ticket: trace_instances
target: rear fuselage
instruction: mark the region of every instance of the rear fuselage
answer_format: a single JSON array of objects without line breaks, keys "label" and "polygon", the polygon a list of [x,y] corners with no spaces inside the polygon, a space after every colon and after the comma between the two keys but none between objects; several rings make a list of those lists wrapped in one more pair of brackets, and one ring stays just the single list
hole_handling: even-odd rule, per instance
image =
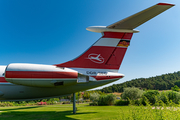
[{"label": "rear fuselage", "polygon": [[[81,91],[97,87],[103,85],[104,85],[117,80],[123,77],[124,76],[123,74],[107,72],[103,70],[99,70],[99,72],[96,70],[91,69],[91,70],[86,69],[85,74],[79,73],[75,70],[67,68],[61,68],[51,65],[26,64],[11,64],[6,67],[7,66],[0,66],[0,100],[24,100],[37,99],[46,98],[57,97],[66,95],[79,91]],[[90,76],[88,75],[92,75],[92,77]]]}]

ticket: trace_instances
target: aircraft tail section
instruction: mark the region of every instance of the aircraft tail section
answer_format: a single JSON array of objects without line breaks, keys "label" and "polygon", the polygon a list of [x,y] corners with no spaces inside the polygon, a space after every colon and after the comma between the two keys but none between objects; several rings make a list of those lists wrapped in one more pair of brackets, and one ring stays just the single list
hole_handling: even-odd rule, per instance
[{"label": "aircraft tail section", "polygon": [[94,32],[98,32],[103,34],[101,38],[94,44],[85,52],[82,55],[75,59],[67,62],[65,63],[55,65],[59,67],[80,68],[101,69],[105,69],[108,71],[117,71],[119,68],[121,64],[127,49],[130,44],[131,39],[133,34],[139,32],[139,31],[133,29],[154,17],[175,5],[171,4],[163,3],[159,3],[155,5],[137,13],[131,16],[117,22],[106,27],[107,26],[98,26],[88,27],[87,30]]},{"label": "aircraft tail section", "polygon": [[84,53],[79,57],[71,61],[68,61],[68,62],[56,65],[57,66],[61,67],[80,68],[86,68],[103,69],[118,70],[121,63],[126,52],[128,46],[129,46],[131,38],[133,34],[133,33],[112,32],[111,32],[104,32],[102,37],[92,46]]}]

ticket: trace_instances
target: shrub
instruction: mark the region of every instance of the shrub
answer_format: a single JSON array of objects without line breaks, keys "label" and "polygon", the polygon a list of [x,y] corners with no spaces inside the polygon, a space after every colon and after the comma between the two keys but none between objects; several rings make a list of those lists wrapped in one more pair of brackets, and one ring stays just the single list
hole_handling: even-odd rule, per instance
[{"label": "shrub", "polygon": [[97,93],[91,93],[90,96],[90,100],[94,102],[97,102],[99,100],[99,96],[101,96]]},{"label": "shrub", "polygon": [[116,99],[116,95],[112,94],[110,94],[106,95],[107,106],[108,105],[113,105]]},{"label": "shrub", "polygon": [[90,97],[90,93],[88,92],[84,92],[83,99],[89,99]]},{"label": "shrub", "polygon": [[159,100],[163,101],[166,105],[167,104],[171,101],[174,103],[179,104],[180,100],[180,93],[175,91],[165,91],[167,92],[162,92],[159,97]]},{"label": "shrub", "polygon": [[178,86],[176,85],[173,87],[171,87],[171,90],[179,92],[180,90]]},{"label": "shrub", "polygon": [[86,99],[85,102],[90,102],[90,99]]},{"label": "shrub", "polygon": [[[98,105],[99,96],[101,96],[97,93],[91,93],[90,95],[90,99],[93,103],[92,104],[96,105],[97,103]],[[91,103],[89,104],[91,105]]]},{"label": "shrub", "polygon": [[102,95],[100,96],[98,101],[98,105],[113,105],[115,101],[116,97],[116,96],[112,94],[107,94],[109,95]]},{"label": "shrub", "polygon": [[167,92],[161,92],[160,97],[159,95],[159,100],[160,100],[166,104],[170,103],[169,102],[169,100]]},{"label": "shrub", "polygon": [[135,100],[141,97],[143,93],[143,90],[138,89],[140,88],[130,87],[126,87],[128,88],[124,88],[124,91],[122,95],[122,99],[129,100],[127,99],[134,100]]},{"label": "shrub", "polygon": [[63,101],[62,104],[70,104],[70,101]]},{"label": "shrub", "polygon": [[159,96],[159,92],[156,90],[149,90],[145,92],[144,91],[142,98],[142,104],[145,105],[146,105],[145,98],[152,104],[156,104],[155,103],[157,100],[158,99],[157,96]]},{"label": "shrub", "polygon": [[136,100],[135,99],[134,104],[139,106],[142,105],[142,99],[138,99],[140,100]]},{"label": "shrub", "polygon": [[129,101],[125,100],[124,100],[120,99],[122,100],[117,100],[115,103],[115,105],[120,106],[125,106],[129,105]]},{"label": "shrub", "polygon": [[107,105],[106,96],[107,95],[102,95],[99,97],[98,104],[99,105]]},{"label": "shrub", "polygon": [[179,92],[171,91],[167,91],[167,95],[169,99],[169,101],[171,101],[177,104],[180,102],[180,96]]},{"label": "shrub", "polygon": [[93,103],[88,104],[91,106],[97,106],[98,105],[97,102],[93,102]]}]

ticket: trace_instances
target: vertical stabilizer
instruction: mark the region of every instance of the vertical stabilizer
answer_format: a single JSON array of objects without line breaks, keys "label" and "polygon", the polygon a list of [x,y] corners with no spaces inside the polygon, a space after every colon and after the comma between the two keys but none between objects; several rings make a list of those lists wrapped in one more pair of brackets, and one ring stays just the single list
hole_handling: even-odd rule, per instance
[{"label": "vertical stabilizer", "polygon": [[58,64],[57,66],[61,67],[80,68],[88,68],[99,69],[103,69],[118,70],[121,64],[125,54],[128,46],[130,45],[130,41],[133,34],[133,33],[112,32],[104,32],[102,37],[91,47],[83,54],[79,57],[71,61],[65,62],[67,63]]}]

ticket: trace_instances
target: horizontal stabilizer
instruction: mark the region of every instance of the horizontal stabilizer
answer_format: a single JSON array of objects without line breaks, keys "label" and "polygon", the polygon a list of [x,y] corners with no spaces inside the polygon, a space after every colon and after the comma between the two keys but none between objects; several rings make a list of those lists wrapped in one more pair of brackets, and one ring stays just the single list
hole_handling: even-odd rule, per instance
[{"label": "horizontal stabilizer", "polygon": [[137,27],[149,20],[154,17],[166,10],[174,6],[173,4],[162,3],[158,3],[160,4],[157,4],[140,12],[137,13],[124,19],[117,22],[108,26],[107,27],[107,28],[122,29],[128,29],[132,30]]},{"label": "horizontal stabilizer", "polygon": [[105,26],[89,26],[91,27],[87,27],[86,30],[93,32],[99,32],[97,33],[108,32],[119,32],[132,33],[137,33],[140,31],[136,30],[122,29],[114,29],[108,28]]}]

